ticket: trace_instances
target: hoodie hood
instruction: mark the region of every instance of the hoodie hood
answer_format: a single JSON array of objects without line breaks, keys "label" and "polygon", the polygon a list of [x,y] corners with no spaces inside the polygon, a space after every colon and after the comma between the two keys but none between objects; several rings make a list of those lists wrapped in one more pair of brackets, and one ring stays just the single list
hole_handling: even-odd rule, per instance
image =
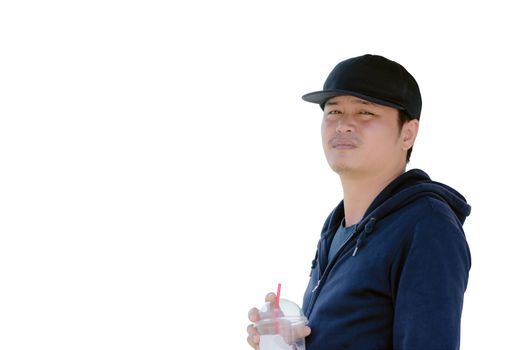
[{"label": "hoodie hood", "polygon": [[[461,224],[462,225],[469,214],[471,210],[470,206],[459,192],[449,186],[438,182],[432,181],[428,175],[423,171],[419,169],[413,169],[406,172],[397,178],[381,191],[371,204],[365,213],[362,220],[358,224],[356,230],[358,237],[354,255],[362,244],[368,234],[370,234],[373,230],[375,223],[391,213],[422,197],[433,197],[447,204],[452,210]],[[342,200],[338,206],[334,209],[324,226],[322,232],[322,237],[335,233],[344,216],[344,204]]]}]

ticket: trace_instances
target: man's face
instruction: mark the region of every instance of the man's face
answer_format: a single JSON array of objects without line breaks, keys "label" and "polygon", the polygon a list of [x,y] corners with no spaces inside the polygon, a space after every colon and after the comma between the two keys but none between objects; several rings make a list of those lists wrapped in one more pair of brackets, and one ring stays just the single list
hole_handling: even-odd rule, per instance
[{"label": "man's face", "polygon": [[[336,173],[341,174],[348,173],[366,175],[376,174],[398,170],[400,166],[404,169],[407,149],[411,147],[417,133],[417,119],[406,123],[400,132],[398,121],[398,110],[394,108],[380,105],[352,96],[339,96],[329,99],[325,105],[322,126],[322,139],[325,155],[330,166]],[[406,128],[411,129],[407,134]]]}]

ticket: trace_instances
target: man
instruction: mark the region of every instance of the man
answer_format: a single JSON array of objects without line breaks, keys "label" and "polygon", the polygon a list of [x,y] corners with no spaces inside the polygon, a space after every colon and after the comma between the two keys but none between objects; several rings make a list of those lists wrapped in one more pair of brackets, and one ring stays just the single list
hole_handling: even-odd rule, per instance
[{"label": "man", "polygon": [[[322,230],[303,303],[303,310],[310,322],[304,329],[307,350],[370,349],[459,349],[461,312],[471,262],[462,224],[471,211],[463,196],[448,186],[432,181],[422,170],[405,171],[418,130],[422,102],[417,82],[404,67],[381,56],[366,55],[346,60],[338,64],[329,75],[322,90],[304,95],[303,99],[320,105],[323,110],[322,139],[325,156],[331,168],[339,175],[343,189],[343,200],[328,217]],[[248,342],[257,350],[259,337],[253,326],[248,327]],[[258,318],[258,310],[252,309],[248,317],[254,323]],[[272,293],[266,300],[275,300]]]}]

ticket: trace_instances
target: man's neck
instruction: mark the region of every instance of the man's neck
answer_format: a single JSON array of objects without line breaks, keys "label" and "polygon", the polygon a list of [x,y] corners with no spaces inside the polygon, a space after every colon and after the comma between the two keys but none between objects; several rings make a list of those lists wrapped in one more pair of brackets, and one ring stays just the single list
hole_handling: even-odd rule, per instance
[{"label": "man's neck", "polygon": [[344,193],[345,226],[347,227],[359,222],[363,217],[366,211],[377,196],[387,185],[400,175],[404,173],[405,169],[404,168],[397,171],[381,174],[377,174],[373,176],[368,176],[352,174],[340,174],[340,177]]}]

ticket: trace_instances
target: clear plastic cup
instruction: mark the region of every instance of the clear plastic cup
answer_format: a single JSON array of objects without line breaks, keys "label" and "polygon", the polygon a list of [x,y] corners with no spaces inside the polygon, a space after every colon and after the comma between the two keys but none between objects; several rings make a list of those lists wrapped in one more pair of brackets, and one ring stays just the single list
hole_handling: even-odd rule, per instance
[{"label": "clear plastic cup", "polygon": [[261,319],[255,325],[260,337],[260,342],[259,344],[260,350],[305,350],[305,338],[301,336],[303,327],[309,322],[302,312],[301,308],[297,304],[285,299],[280,299],[279,304],[279,309],[276,313],[274,309],[274,304],[267,302],[260,310],[260,315]]}]

